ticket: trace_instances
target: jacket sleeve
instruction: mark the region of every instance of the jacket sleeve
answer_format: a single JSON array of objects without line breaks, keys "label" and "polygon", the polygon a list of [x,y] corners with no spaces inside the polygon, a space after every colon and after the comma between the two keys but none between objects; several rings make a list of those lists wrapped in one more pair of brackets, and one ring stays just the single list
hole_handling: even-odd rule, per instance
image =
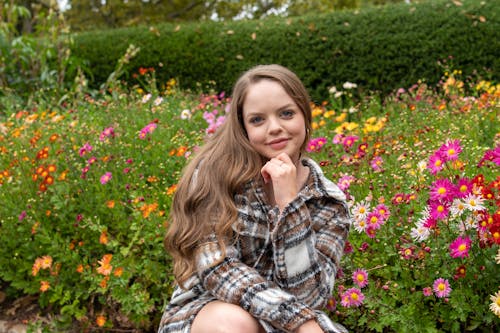
[{"label": "jacket sleeve", "polygon": [[275,273],[275,281],[279,287],[296,296],[298,300],[303,302],[313,309],[323,309],[332,294],[335,278],[351,223],[349,211],[345,202],[329,197],[310,198],[299,196],[287,205],[281,214],[276,217],[277,222],[272,232],[271,239],[274,251]]},{"label": "jacket sleeve", "polygon": [[[227,245],[224,258],[217,242],[205,242],[199,249],[197,256],[198,275],[203,284],[204,288],[221,301],[239,305],[255,317],[266,321],[281,330],[292,332],[305,322],[316,317],[314,311],[291,294],[285,291],[273,282],[265,279],[254,269],[239,261],[237,248]],[[220,263],[216,262],[222,259]]]}]

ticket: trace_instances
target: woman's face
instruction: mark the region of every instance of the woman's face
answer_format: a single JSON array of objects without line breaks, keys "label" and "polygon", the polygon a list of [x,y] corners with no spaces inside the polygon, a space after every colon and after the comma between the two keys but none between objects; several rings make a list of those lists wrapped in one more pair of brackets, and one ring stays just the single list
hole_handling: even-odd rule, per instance
[{"label": "woman's face", "polygon": [[270,159],[283,152],[287,153],[294,162],[298,160],[306,135],[306,129],[304,115],[298,106],[279,83],[268,79],[263,79],[256,83],[251,84],[248,89],[246,97],[243,104],[243,123],[246,130],[249,141],[252,146],[259,154],[267,159]]}]

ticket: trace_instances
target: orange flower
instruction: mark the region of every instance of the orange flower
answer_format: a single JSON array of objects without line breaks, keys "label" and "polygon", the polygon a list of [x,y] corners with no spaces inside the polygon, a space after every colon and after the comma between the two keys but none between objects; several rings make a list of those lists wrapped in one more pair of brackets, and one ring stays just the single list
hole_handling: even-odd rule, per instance
[{"label": "orange flower", "polygon": [[53,142],[57,140],[59,136],[57,135],[59,134],[52,134],[49,139],[49,141]]},{"label": "orange flower", "polygon": [[79,273],[83,273],[84,268],[82,264],[79,264],[76,269],[77,272]]},{"label": "orange flower", "polygon": [[115,204],[115,201],[114,200],[110,200],[106,202],[106,206],[111,209],[114,208]]},{"label": "orange flower", "polygon": [[57,169],[57,167],[53,164],[49,164],[47,167],[47,171],[51,173],[56,171]]},{"label": "orange flower", "polygon": [[99,327],[103,327],[105,325],[106,321],[106,317],[102,315],[98,315],[96,319],[96,323]]},{"label": "orange flower", "polygon": [[187,150],[187,147],[183,146],[181,146],[177,151],[176,156],[183,156]]},{"label": "orange flower", "polygon": [[42,292],[46,292],[50,287],[50,283],[47,281],[40,281],[40,286],[39,290]]},{"label": "orange flower", "polygon": [[99,240],[100,244],[102,244],[106,245],[108,242],[108,238],[106,230],[103,230],[101,233]]},{"label": "orange flower", "polygon": [[173,184],[175,185],[171,185],[167,190],[166,194],[170,196],[171,195],[175,193],[176,192],[177,184]]},{"label": "orange flower", "polygon": [[101,281],[99,285],[100,285],[101,288],[105,289],[107,286],[107,284],[109,280],[109,276],[105,276]]},{"label": "orange flower", "polygon": [[116,268],[113,274],[117,277],[120,277],[123,273],[123,268],[121,267],[117,267],[119,268]]},{"label": "orange flower", "polygon": [[140,207],[140,211],[141,211],[144,218],[148,218],[150,214],[156,210],[158,206],[157,202],[152,204],[144,204],[144,205]]},{"label": "orange flower", "polygon": [[41,264],[41,268],[43,269],[47,269],[51,268],[53,260],[51,256],[44,256],[40,258],[39,257]]},{"label": "orange flower", "polygon": [[41,264],[39,260],[37,258],[34,263],[32,267],[32,275],[35,276],[37,275],[41,267]]},{"label": "orange flower", "polygon": [[62,172],[58,178],[58,180],[65,180],[66,176],[68,172],[68,170],[66,170]]},{"label": "orange flower", "polygon": [[112,254],[107,254],[103,256],[103,258],[98,262],[100,265],[101,266],[97,268],[97,271],[98,273],[106,276],[110,274],[112,270],[112,265],[111,267],[110,263],[112,259]]},{"label": "orange flower", "polygon": [[32,227],[31,231],[32,235],[36,234],[37,230],[40,225],[40,222],[37,221]]}]

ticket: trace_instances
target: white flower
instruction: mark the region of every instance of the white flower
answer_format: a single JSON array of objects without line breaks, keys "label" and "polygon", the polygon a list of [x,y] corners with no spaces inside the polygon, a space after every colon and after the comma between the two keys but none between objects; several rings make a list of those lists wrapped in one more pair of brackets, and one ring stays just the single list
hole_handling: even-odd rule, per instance
[{"label": "white flower", "polygon": [[421,222],[417,222],[415,227],[411,230],[410,234],[412,238],[416,241],[423,241],[427,240],[430,235],[430,231],[429,228],[425,227],[423,223]]},{"label": "white flower", "polygon": [[484,210],[486,209],[484,205],[483,206],[484,200],[484,198],[480,196],[474,194],[470,194],[464,199],[465,205],[464,203],[465,207],[471,211],[479,211]]},{"label": "white flower", "polygon": [[154,104],[156,106],[160,105],[162,103],[163,99],[162,97],[157,97],[154,101],[153,105]]},{"label": "white flower", "polygon": [[465,204],[462,200],[458,199],[454,199],[452,204],[450,208],[450,212],[453,217],[457,217],[462,215],[465,210],[466,209]]},{"label": "white flower", "polygon": [[427,162],[423,160],[421,161],[417,164],[417,166],[418,170],[422,173],[423,172],[427,169]]},{"label": "white flower", "polygon": [[336,93],[337,92],[337,88],[334,86],[333,86],[329,88],[329,93],[332,94]]},{"label": "white flower", "polygon": [[357,88],[357,84],[349,82],[348,80],[347,83],[346,81],[343,85],[343,88],[347,90],[348,89],[352,89]]},{"label": "white flower", "polygon": [[490,295],[490,299],[492,302],[490,305],[490,309],[494,314],[500,318],[500,292],[499,290],[496,294],[492,295]]},{"label": "white flower", "polygon": [[368,225],[366,220],[365,218],[361,219],[356,219],[355,217],[353,224],[354,227],[356,231],[357,231],[360,233],[364,232],[366,229]]},{"label": "white flower", "polygon": [[181,115],[180,114],[181,119],[185,120],[186,119],[190,119],[191,117],[191,111],[187,109],[183,109],[185,110],[182,110]]},{"label": "white flower", "polygon": [[370,208],[369,204],[364,200],[363,200],[353,205],[351,212],[355,219],[364,219],[368,215]]},{"label": "white flower", "polygon": [[478,227],[478,222],[475,218],[471,216],[467,216],[465,220],[466,221],[461,221],[459,225],[459,229],[460,231],[464,231],[472,229],[477,229]]},{"label": "white flower", "polygon": [[143,104],[148,102],[152,96],[149,92],[148,94],[147,94],[143,96],[141,101],[142,101]]},{"label": "white flower", "polygon": [[497,256],[495,258],[497,264],[500,264],[500,247],[497,254]]}]

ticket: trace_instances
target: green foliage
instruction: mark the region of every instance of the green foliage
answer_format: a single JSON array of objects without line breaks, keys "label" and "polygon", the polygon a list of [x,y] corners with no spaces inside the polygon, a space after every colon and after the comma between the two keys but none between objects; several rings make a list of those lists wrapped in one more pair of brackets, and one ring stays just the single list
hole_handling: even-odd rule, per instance
[{"label": "green foliage", "polygon": [[161,82],[176,76],[181,87],[193,89],[198,85],[215,81],[217,90],[229,92],[236,77],[250,66],[261,63],[280,63],[296,71],[310,89],[314,100],[318,103],[328,98],[327,93],[330,86],[337,86],[347,81],[354,82],[365,91],[379,91],[386,94],[401,87],[406,88],[421,79],[435,85],[441,79],[438,61],[452,57],[456,67],[469,76],[476,72],[488,78],[499,79],[499,58],[496,52],[499,48],[500,14],[498,3],[494,1],[469,1],[462,3],[442,0],[409,5],[402,4],[359,10],[286,18],[273,18],[249,21],[164,24],[151,27],[141,27],[81,33],[74,36],[73,54],[88,60],[93,75],[90,85],[96,87],[106,80],[114,65],[130,44],[135,44],[142,52],[127,66],[129,76],[141,67],[155,67],[157,80]]}]

